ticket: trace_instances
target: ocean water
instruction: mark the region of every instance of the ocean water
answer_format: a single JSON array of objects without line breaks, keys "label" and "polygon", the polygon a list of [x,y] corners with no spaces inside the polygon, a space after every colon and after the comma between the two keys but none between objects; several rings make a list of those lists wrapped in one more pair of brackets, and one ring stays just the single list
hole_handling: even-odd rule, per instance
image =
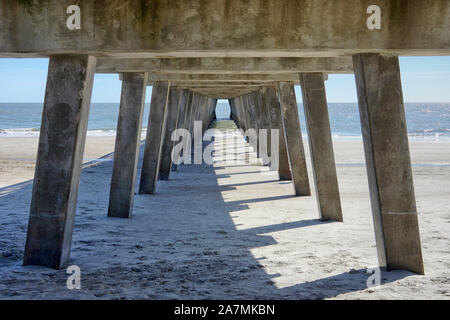
[{"label": "ocean water", "polygon": [[[411,139],[420,140],[445,140],[450,139],[450,103],[405,103],[408,133]],[[41,119],[42,103],[0,103],[0,137],[15,136],[29,136],[38,135]],[[361,130],[357,103],[329,103],[329,111],[332,133],[335,138],[348,139],[361,139]],[[116,129],[119,103],[92,103],[90,112],[88,128],[88,135],[114,135]],[[229,119],[230,109],[227,103],[219,103],[216,110],[217,119]],[[304,134],[306,133],[303,105],[299,104],[300,120]],[[145,108],[143,128],[146,128],[149,109],[148,103]]]}]

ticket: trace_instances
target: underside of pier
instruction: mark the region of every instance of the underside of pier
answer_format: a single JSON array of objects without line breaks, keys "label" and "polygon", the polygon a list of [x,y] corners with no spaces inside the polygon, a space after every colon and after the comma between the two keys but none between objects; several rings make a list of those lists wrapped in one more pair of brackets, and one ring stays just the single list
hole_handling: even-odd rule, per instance
[{"label": "underside of pier", "polygon": [[[240,133],[239,142],[247,144],[277,181],[287,181],[292,187],[291,194],[299,204],[314,191],[317,203],[316,218],[325,221],[345,222],[345,213],[342,209],[324,84],[329,74],[355,74],[379,266],[389,269],[403,269],[424,275],[424,270],[400,76],[399,56],[424,55],[450,55],[450,4],[449,0],[349,1],[313,0],[268,0],[170,1],[160,0],[138,1],[110,0],[80,1],[73,7],[72,1],[48,0],[18,1],[0,0],[0,57],[46,57],[50,59],[24,258],[24,265],[38,265],[61,269],[69,262],[94,73],[120,74],[122,88],[108,210],[104,213],[111,218],[132,218],[135,198],[151,197],[156,192],[172,192],[169,187],[158,191],[159,180],[169,180],[178,166],[199,165],[199,170],[206,170],[201,139],[215,119],[217,99],[228,99],[231,109],[231,117]],[[301,85],[307,123],[300,123],[294,85]],[[143,119],[146,86],[153,86],[149,118]],[[307,161],[302,135],[307,132],[312,174],[308,176]],[[142,121],[148,121],[145,143],[140,151]],[[375,16],[367,8],[376,5],[381,15]],[[371,28],[369,22],[378,18],[380,27]],[[138,159],[142,155],[142,169],[138,171]]]}]

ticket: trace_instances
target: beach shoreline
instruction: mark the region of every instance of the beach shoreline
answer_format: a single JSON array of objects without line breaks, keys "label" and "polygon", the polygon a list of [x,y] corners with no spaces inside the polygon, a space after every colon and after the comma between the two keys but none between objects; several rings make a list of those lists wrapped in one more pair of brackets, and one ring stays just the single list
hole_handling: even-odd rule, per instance
[{"label": "beach shoreline", "polygon": [[[0,136],[0,188],[17,183],[26,181],[34,178],[34,170],[38,144],[38,136],[18,137],[10,137]],[[418,140],[410,139],[411,160],[413,167],[420,166],[450,166],[450,141],[442,140],[436,141]],[[344,165],[364,165],[365,161],[362,139],[341,139],[333,137],[333,142],[337,167]],[[86,140],[85,152],[83,159],[83,163],[89,162],[105,156],[114,152],[115,135],[110,136],[88,136]],[[304,137],[305,151],[309,159],[309,151],[307,138]]]}]

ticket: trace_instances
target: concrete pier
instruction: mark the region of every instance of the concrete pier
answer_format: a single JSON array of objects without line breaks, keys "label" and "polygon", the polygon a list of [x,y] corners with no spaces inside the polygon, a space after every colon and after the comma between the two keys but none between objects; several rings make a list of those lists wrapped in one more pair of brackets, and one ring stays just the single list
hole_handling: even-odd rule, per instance
[{"label": "concrete pier", "polygon": [[295,195],[302,196],[311,196],[304,149],[300,124],[298,111],[298,107],[295,95],[294,87],[293,83],[283,82],[278,83],[278,89],[279,97],[282,113],[283,122],[285,130],[285,135],[287,150],[291,171],[294,187]]},{"label": "concrete pier", "polygon": [[59,269],[64,267],[69,259],[76,208],[81,166],[83,157],[92,89],[96,62],[96,58],[85,55],[58,55],[50,57],[42,119],[31,204],[24,258],[24,265],[39,265]]},{"label": "concrete pier", "polygon": [[153,87],[147,130],[144,155],[140,183],[139,194],[153,194],[155,191],[159,170],[163,136],[167,118],[167,113],[166,113],[168,102],[170,86],[170,82],[157,82]]},{"label": "concrete pier", "polygon": [[115,145],[113,170],[111,182],[108,213],[108,217],[130,218],[132,213],[137,169],[137,164],[139,157],[139,153],[144,106],[145,105],[146,77],[146,73],[123,73],[121,98]]},{"label": "concrete pier", "polygon": [[268,87],[266,90],[269,108],[269,112],[271,121],[271,129],[279,129],[279,134],[278,149],[273,149],[272,147],[272,152],[277,151],[278,153],[277,160],[278,158],[277,164],[279,179],[282,181],[292,180],[292,177],[290,169],[286,143],[285,136],[285,130],[282,116],[280,103],[277,94],[277,89],[274,87]]},{"label": "concrete pier", "polygon": [[311,160],[313,170],[315,187],[320,219],[325,220],[343,221],[341,204],[333,149],[333,145],[328,110],[323,73],[302,73],[300,75],[304,109],[306,118]]},{"label": "concrete pier", "polygon": [[424,274],[421,246],[409,148],[398,57],[394,56],[385,56],[378,54],[358,54],[353,57],[366,162],[376,239],[378,256],[380,266],[386,266],[388,270],[397,269],[405,269],[420,274]]},{"label": "concrete pier", "polygon": [[159,173],[159,180],[168,180],[170,175],[172,164],[172,157],[173,142],[171,139],[172,132],[176,129],[180,101],[181,95],[181,89],[176,87],[171,87],[170,90],[167,111],[166,109],[167,117],[166,124],[164,134],[160,161],[161,161]]}]

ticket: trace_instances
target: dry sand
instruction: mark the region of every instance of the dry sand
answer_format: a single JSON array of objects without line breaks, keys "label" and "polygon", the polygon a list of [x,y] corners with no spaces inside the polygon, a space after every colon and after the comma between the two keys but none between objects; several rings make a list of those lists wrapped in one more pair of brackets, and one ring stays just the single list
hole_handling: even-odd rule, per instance
[{"label": "dry sand", "polygon": [[[377,265],[375,243],[362,145],[362,141],[334,141],[344,218],[344,223],[319,222],[315,197],[292,197],[292,183],[276,181],[276,175],[257,165],[233,166],[217,163],[213,166],[199,165],[183,166],[171,176],[172,180],[159,182],[157,195],[136,195],[132,220],[106,218],[112,164],[111,157],[89,164],[82,174],[70,264],[81,266],[82,290],[67,290],[66,285],[67,275],[64,269],[57,271],[41,267],[21,265],[29,210],[37,138],[0,138],[0,299],[284,299],[450,299],[450,142],[410,142],[426,276],[417,276],[405,271],[382,272],[382,286],[367,289],[366,268]],[[85,161],[105,155],[113,150],[114,137],[88,137]],[[217,148],[221,147],[221,134],[217,132]]]}]

